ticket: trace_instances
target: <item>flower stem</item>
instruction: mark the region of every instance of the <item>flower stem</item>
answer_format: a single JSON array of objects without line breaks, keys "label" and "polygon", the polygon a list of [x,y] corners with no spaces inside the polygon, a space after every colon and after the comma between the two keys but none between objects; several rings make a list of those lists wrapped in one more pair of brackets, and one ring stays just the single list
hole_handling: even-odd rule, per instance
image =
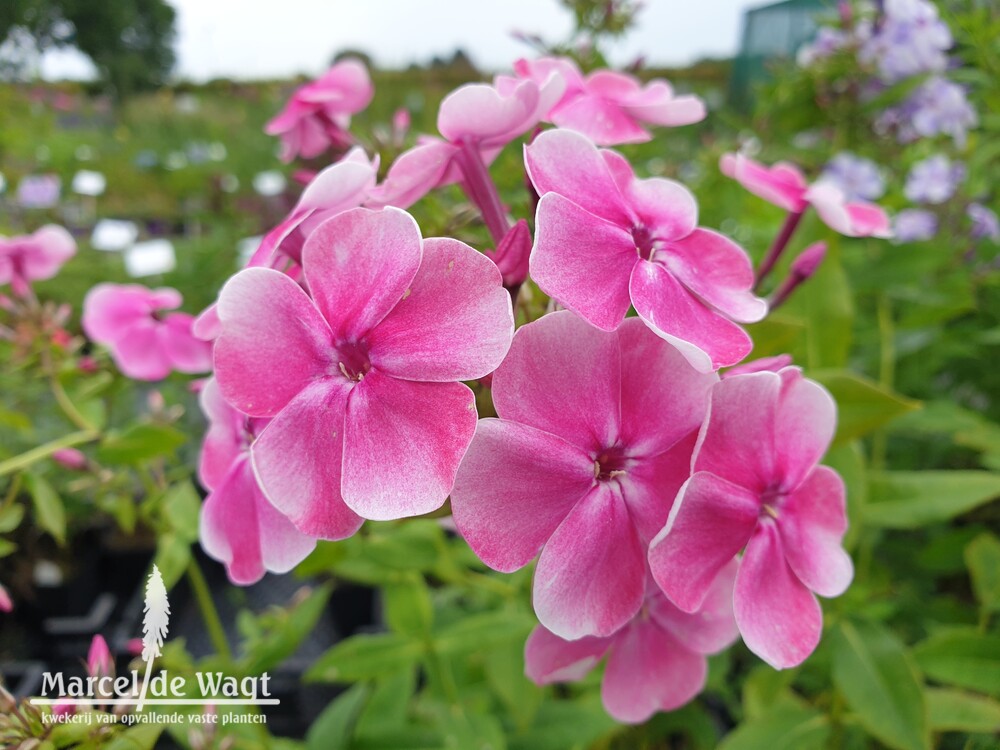
[{"label": "flower stem", "polygon": [[483,160],[477,144],[466,142],[462,144],[458,161],[464,176],[462,185],[468,196],[479,209],[488,230],[495,245],[499,245],[510,229],[509,223],[495,184]]},{"label": "flower stem", "polygon": [[192,555],[186,573],[211,641],[216,651],[228,661],[232,661],[232,654],[217,610],[213,601],[206,581],[194,556]]},{"label": "flower stem", "polygon": [[791,211],[787,216],[779,232],[760,265],[756,273],[754,289],[756,291],[781,257],[803,216],[803,212],[797,212]]},{"label": "flower stem", "polygon": [[4,476],[25,468],[36,462],[49,456],[60,449],[71,447],[97,439],[100,435],[96,430],[87,429],[72,433],[43,444],[22,453],[4,461],[0,462],[0,476]]},{"label": "flower stem", "polygon": [[[877,301],[877,318],[879,335],[880,349],[879,384],[887,390],[891,390],[894,384],[895,374],[894,326],[890,300],[886,294],[879,294]],[[885,466],[887,449],[887,433],[883,427],[874,434],[872,444],[872,456],[871,460],[872,468],[876,470],[883,470]]]}]

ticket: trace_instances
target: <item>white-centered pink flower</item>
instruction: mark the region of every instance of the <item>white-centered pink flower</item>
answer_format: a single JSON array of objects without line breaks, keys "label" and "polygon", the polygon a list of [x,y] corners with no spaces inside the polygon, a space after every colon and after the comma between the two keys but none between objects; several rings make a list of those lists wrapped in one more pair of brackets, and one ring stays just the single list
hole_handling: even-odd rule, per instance
[{"label": "white-centered pink flower", "polygon": [[642,723],[658,711],[675,710],[693,699],[704,687],[708,672],[706,656],[724,650],[739,637],[733,614],[732,601],[737,562],[733,560],[716,578],[700,609],[693,614],[684,612],[671,604],[654,583],[649,582],[643,607],[633,619],[609,637],[585,637],[571,641],[560,638],[539,624],[529,637],[525,649],[525,674],[539,685],[580,680],[606,655],[607,665],[602,679],[601,694],[605,709],[616,720],[626,723]]},{"label": "white-centered pink flower", "polygon": [[0,286],[10,284],[14,293],[20,296],[27,293],[32,281],[46,280],[54,277],[66,261],[76,253],[76,242],[66,229],[56,225],[46,225],[30,235],[7,237],[0,236]]},{"label": "white-centered pink flower", "polygon": [[541,83],[555,73],[565,81],[565,90],[561,98],[545,113],[544,118],[555,125],[580,132],[601,146],[646,142],[652,138],[647,126],[680,126],[702,121],[706,115],[705,105],[699,97],[692,95],[675,96],[669,83],[661,79],[655,79],[644,84],[633,76],[605,69],[598,70],[584,76],[574,62],[567,58],[542,58],[535,60],[519,59],[514,65],[516,76]]},{"label": "white-centered pink flower", "polygon": [[530,258],[530,274],[542,290],[602,330],[612,330],[622,322],[631,304],[650,329],[679,348],[694,366],[704,372],[737,363],[750,352],[753,343],[738,323],[756,322],[766,315],[767,303],[752,294],[753,272],[749,258],[739,246],[721,234],[697,226],[697,204],[692,194],[679,183],[664,179],[637,179],[627,161],[615,152],[598,149],[581,134],[565,130],[543,132],[525,150],[525,164],[540,199],[536,217],[535,243]]},{"label": "white-centered pink flower", "polygon": [[744,374],[725,378],[713,388],[708,418],[701,430],[692,465],[693,474],[679,492],[667,524],[650,546],[649,560],[654,577],[669,599],[683,611],[694,612],[700,607],[718,574],[745,548],[734,593],[736,622],[748,647],[776,669],[798,665],[817,647],[822,630],[822,611],[813,593],[828,597],[840,596],[853,578],[852,561],[841,545],[847,526],[844,485],[836,471],[817,465],[833,439],[837,407],[829,393],[792,366],[779,371]]},{"label": "white-centered pink flower", "polygon": [[335,540],[352,535],[365,519],[385,520],[427,513],[441,506],[450,492],[458,466],[475,432],[476,415],[473,391],[459,381],[480,378],[493,371],[507,353],[514,327],[510,296],[502,287],[500,273],[490,259],[453,239],[422,239],[416,223],[407,213],[391,207],[377,211],[359,208],[329,218],[310,234],[302,250],[303,276],[309,295],[291,278],[273,269],[251,268],[238,273],[223,287],[217,309],[221,332],[215,347],[216,376],[224,399],[246,415],[273,418],[251,447],[254,469],[267,498],[306,534]]},{"label": "white-centered pink flower", "polygon": [[282,145],[281,158],[285,161],[291,161],[298,156],[310,158],[320,155],[330,146],[343,147],[350,143],[349,129],[351,116],[366,108],[375,93],[367,69],[360,60],[349,58],[335,64],[322,77],[299,88],[295,91],[284,109],[265,126],[265,133],[280,136]]},{"label": "white-centered pink flower", "polygon": [[478,556],[492,568],[506,573],[523,567],[541,553],[535,573],[533,603],[541,624],[562,638],[574,639],[589,635],[608,636],[630,621],[643,603],[647,544],[665,523],[674,496],[689,474],[690,456],[716,374],[696,372],[676,349],[653,334],[636,318],[627,319],[615,332],[600,331],[568,311],[559,311],[518,329],[508,356],[492,377],[492,395],[499,419],[481,419],[452,491],[452,509],[457,527]]},{"label": "white-centered pink flower", "polygon": [[267,571],[282,573],[290,571],[315,548],[315,539],[299,532],[292,522],[271,505],[259,487],[251,465],[250,448],[256,435],[266,426],[268,420],[248,417],[234,409],[223,399],[215,379],[205,382],[199,397],[201,408],[209,422],[202,448],[199,470],[200,482],[209,492],[201,508],[200,533],[202,546],[209,555],[223,563],[232,583],[245,586],[260,580]]},{"label": "white-centered pink flower", "polygon": [[91,288],[84,301],[82,327],[90,339],[107,347],[119,370],[128,377],[139,380],[160,380],[174,371],[186,373],[202,373],[211,370],[211,344],[196,338],[192,332],[193,317],[187,313],[165,312],[179,307],[183,300],[179,292],[171,288],[149,289],[143,286],[103,283]]},{"label": "white-centered pink flower", "polygon": [[840,234],[851,237],[873,236],[883,238],[892,236],[890,221],[885,211],[876,204],[858,200],[849,201],[843,190],[829,181],[821,180],[810,185],[802,172],[793,164],[781,161],[769,167],[741,154],[726,153],[720,159],[720,170],[727,176],[735,180],[751,193],[792,213],[802,213],[810,205],[814,207],[823,222]]}]

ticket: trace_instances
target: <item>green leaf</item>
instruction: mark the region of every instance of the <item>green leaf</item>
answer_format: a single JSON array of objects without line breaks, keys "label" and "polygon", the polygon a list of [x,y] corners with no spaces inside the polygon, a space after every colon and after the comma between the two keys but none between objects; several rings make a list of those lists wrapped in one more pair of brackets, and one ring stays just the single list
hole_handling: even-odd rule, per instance
[{"label": "green leaf", "polygon": [[826,370],[809,373],[830,391],[837,403],[838,413],[835,443],[844,443],[864,436],[885,425],[897,417],[920,407],[918,402],[907,399],[862,376],[843,370],[832,371]]},{"label": "green leaf", "polygon": [[163,579],[165,587],[169,590],[178,582],[186,570],[191,558],[190,542],[173,533],[167,533],[160,536],[158,540],[154,563],[159,569]]},{"label": "green leaf", "polygon": [[345,750],[351,746],[350,740],[354,732],[354,728],[370,694],[370,687],[365,684],[358,684],[349,689],[330,703],[316,719],[310,727],[306,736],[306,750]]},{"label": "green leaf", "polygon": [[105,750],[153,750],[164,729],[164,725],[154,724],[139,724],[118,735],[104,746]]},{"label": "green leaf", "polygon": [[932,635],[914,648],[914,655],[920,667],[927,676],[939,682],[980,691],[1000,697],[1000,636],[983,634],[973,629],[957,628]]},{"label": "green leaf", "polygon": [[6,557],[16,551],[18,548],[17,544],[6,539],[0,539],[0,558]]},{"label": "green leaf", "polygon": [[808,364],[811,369],[830,367],[842,367],[846,364],[852,337],[852,325],[854,317],[853,297],[848,279],[840,259],[839,237],[827,239],[828,252],[817,273],[792,296],[790,308],[804,310],[807,327]]},{"label": "green leaf", "polygon": [[965,557],[976,596],[986,611],[1000,611],[1000,539],[986,531],[971,541],[965,548]]},{"label": "green leaf", "polygon": [[865,508],[867,504],[868,482],[866,462],[860,446],[856,441],[833,446],[828,452],[822,462],[838,472],[845,483],[846,491],[847,512],[849,524],[844,540],[844,546],[849,552],[855,548],[863,527]]},{"label": "green leaf", "polygon": [[965,513],[1000,495],[1000,474],[983,471],[895,471],[870,475],[869,502],[865,509],[864,518],[866,524],[885,528],[908,529],[945,521]]},{"label": "green leaf", "polygon": [[569,701],[547,701],[540,708],[531,729],[508,738],[509,750],[587,750],[601,738],[617,730],[618,724],[606,713],[598,696],[588,696]]},{"label": "green leaf", "polygon": [[247,674],[260,674],[274,668],[288,657],[292,655],[311,632],[325,609],[331,592],[329,586],[322,586],[316,589],[290,609],[278,609],[258,619],[265,620],[268,616],[275,618],[267,622],[268,627],[265,635],[247,645],[245,660]]},{"label": "green leaf", "polygon": [[36,521],[41,528],[51,534],[60,545],[65,543],[66,533],[66,517],[63,502],[52,486],[40,475],[28,471],[24,476],[25,486],[33,500]]},{"label": "green leaf", "polygon": [[428,588],[424,579],[421,575],[415,573],[407,576],[404,582],[387,584],[383,589],[383,601],[385,618],[391,630],[401,634],[415,636],[426,636],[430,631],[433,620],[433,608]]},{"label": "green leaf", "polygon": [[831,731],[828,718],[816,710],[790,707],[781,707],[761,716],[741,724],[736,730],[726,736],[717,750],[759,750],[763,748],[770,750],[820,750],[825,747]]},{"label": "green leaf", "polygon": [[491,715],[467,713],[463,715],[447,715],[442,723],[443,746],[444,750],[506,750],[507,745],[503,729],[498,720]]},{"label": "green leaf", "polygon": [[162,501],[163,512],[175,533],[182,538],[190,542],[198,540],[199,520],[201,501],[199,496],[189,480],[171,486],[164,495]]},{"label": "green leaf", "polygon": [[931,728],[937,731],[952,731],[989,733],[1000,732],[1000,702],[986,697],[967,693],[958,690],[927,688],[925,692],[930,720]]},{"label": "green leaf", "polygon": [[524,613],[507,611],[496,611],[464,617],[452,625],[437,632],[435,636],[435,648],[440,654],[453,655],[474,652],[485,652],[502,644],[514,641],[523,641],[534,626],[534,619]]},{"label": "green leaf", "polygon": [[14,503],[0,510],[0,533],[7,533],[12,531],[20,525],[24,515],[24,506],[18,503]]},{"label": "green leaf", "polygon": [[743,682],[742,691],[742,700],[745,716],[749,719],[756,719],[767,715],[777,708],[801,708],[803,703],[789,688],[797,675],[798,669],[776,670],[767,665],[760,665],[752,670]]},{"label": "green leaf", "polygon": [[109,434],[98,448],[97,457],[100,462],[110,464],[137,464],[154,458],[171,456],[177,448],[186,441],[186,436],[175,428],[168,425],[152,423],[144,423],[131,426],[123,432]]},{"label": "green leaf", "polygon": [[486,652],[484,662],[485,674],[489,685],[511,715],[520,730],[530,726],[544,698],[544,691],[525,677],[524,652],[524,643],[519,640],[496,646]]},{"label": "green leaf", "polygon": [[398,730],[406,726],[410,701],[417,688],[416,669],[408,668],[388,676],[378,679],[366,707],[357,724],[356,733],[357,737],[376,737],[389,730]]},{"label": "green leaf", "polygon": [[867,731],[887,745],[898,750],[922,750],[930,747],[926,708],[918,674],[903,644],[885,627],[871,623],[842,621],[831,632],[834,683]]},{"label": "green leaf", "polygon": [[305,674],[306,681],[340,682],[350,682],[369,679],[411,667],[423,653],[422,644],[407,637],[392,633],[371,635],[367,634],[353,636],[341,642],[324,653]]}]

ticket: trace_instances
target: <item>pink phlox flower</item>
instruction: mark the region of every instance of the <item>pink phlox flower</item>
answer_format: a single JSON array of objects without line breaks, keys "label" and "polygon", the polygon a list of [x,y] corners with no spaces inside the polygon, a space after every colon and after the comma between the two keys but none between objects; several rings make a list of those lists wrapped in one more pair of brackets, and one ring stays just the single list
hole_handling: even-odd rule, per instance
[{"label": "pink phlox flower", "polygon": [[743,249],[719,233],[697,226],[698,206],[693,196],[683,185],[667,179],[637,179],[627,161],[616,152],[598,149],[579,133],[561,129],[541,133],[525,150],[525,162],[533,185],[541,197],[537,208],[535,240],[530,259],[530,275],[543,291],[599,328],[611,331],[622,322],[631,304],[650,329],[679,348],[697,369],[707,371],[739,362],[751,351],[752,341],[738,323],[758,322],[767,312],[766,302],[752,294],[753,273],[750,261]]},{"label": "pink phlox flower", "polygon": [[650,545],[649,560],[654,577],[669,599],[683,611],[697,611],[717,575],[741,549],[745,549],[736,582],[734,597],[736,621],[748,647],[775,668],[787,668],[803,662],[819,643],[823,613],[813,593],[832,598],[844,592],[854,575],[851,560],[841,545],[847,526],[844,485],[837,472],[817,465],[833,438],[837,409],[831,395],[817,383],[804,378],[798,368],[790,367],[777,372],[761,372],[725,378],[713,389],[709,414],[701,429],[692,464],[692,474],[677,496],[667,524]]},{"label": "pink phlox flower", "polygon": [[565,93],[543,117],[557,126],[574,130],[585,135],[598,145],[606,146],[649,141],[652,137],[647,126],[682,126],[700,121],[706,117],[705,103],[695,95],[676,96],[669,83],[659,78],[644,84],[633,76],[605,69],[595,71],[584,77],[573,61],[566,58],[542,58],[535,60],[518,60],[514,65],[515,73],[522,78],[539,81],[556,72],[566,81]]},{"label": "pink phlox flower", "polygon": [[479,378],[494,370],[508,350],[513,330],[512,305],[495,264],[463,243],[450,239],[422,239],[414,219],[399,209],[368,210],[360,207],[329,218],[309,235],[302,250],[303,274],[309,294],[285,274],[266,268],[248,268],[230,279],[222,290],[217,310],[221,333],[215,344],[216,377],[225,400],[246,415],[273,418],[251,447],[253,466],[266,497],[306,535],[340,540],[354,533],[365,519],[386,520],[427,513],[440,507],[450,492],[459,463],[476,429],[475,394],[460,381]]},{"label": "pink phlox flower", "polygon": [[733,588],[738,566],[736,560],[731,560],[714,580],[710,591],[697,612],[686,613],[672,605],[654,583],[648,586],[642,609],[633,619],[612,635],[605,637],[586,637],[571,641],[562,639],[540,625],[530,634],[525,647],[525,671],[529,679],[540,685],[581,680],[605,655],[608,659],[601,686],[602,701],[607,712],[619,722],[643,723],[656,712],[674,710],[689,702],[704,688],[708,672],[706,655],[720,652],[739,638],[732,607]]},{"label": "pink phlox flower", "polygon": [[113,676],[115,671],[114,659],[103,636],[98,634],[93,637],[88,653],[87,662],[87,673],[91,676]]},{"label": "pink phlox flower", "polygon": [[204,385],[199,397],[201,408],[209,422],[202,448],[198,479],[209,492],[201,508],[200,533],[202,546],[209,555],[223,563],[232,583],[245,586],[260,580],[267,571],[282,573],[290,571],[315,548],[315,539],[299,532],[291,521],[274,508],[261,491],[254,475],[250,455],[250,447],[256,435],[265,428],[269,420],[249,417],[235,410],[223,399],[215,380],[211,379]]},{"label": "pink phlox flower", "polygon": [[56,225],[46,225],[29,235],[6,237],[0,236],[0,286],[10,284],[15,295],[24,296],[30,288],[30,282],[50,279],[56,275],[64,263],[76,253],[76,242],[66,229]]},{"label": "pink phlox flower", "polygon": [[337,63],[318,79],[306,84],[295,91],[284,109],[265,125],[265,133],[281,137],[281,158],[288,163],[298,156],[310,158],[320,155],[330,146],[343,147],[352,143],[348,131],[351,116],[367,107],[375,93],[367,69],[360,60],[349,58]]},{"label": "pink phlox flower", "polygon": [[499,419],[481,419],[450,496],[457,527],[478,556],[493,569],[507,573],[523,567],[540,554],[534,580],[533,606],[542,625],[564,639],[611,635],[636,615],[644,598],[646,545],[666,520],[674,496],[689,474],[691,451],[717,374],[696,372],[676,349],[649,331],[638,319],[630,318],[612,333],[597,329],[570,312],[560,310],[517,330],[508,356],[492,376],[492,395]]},{"label": "pink phlox flower", "polygon": [[103,283],[92,288],[85,297],[82,325],[89,338],[108,347],[116,364],[123,374],[133,379],[153,381],[163,379],[172,371],[187,373],[202,373],[211,370],[211,345],[195,337],[192,331],[193,316],[181,312],[163,313],[182,305],[181,294],[172,288],[149,289],[140,285],[123,285]]}]

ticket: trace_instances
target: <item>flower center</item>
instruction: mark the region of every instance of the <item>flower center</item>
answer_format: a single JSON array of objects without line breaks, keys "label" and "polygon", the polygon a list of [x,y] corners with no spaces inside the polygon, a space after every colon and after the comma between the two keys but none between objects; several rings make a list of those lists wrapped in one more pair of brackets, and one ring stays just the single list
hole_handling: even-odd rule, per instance
[{"label": "flower center", "polygon": [[604,450],[594,457],[594,478],[598,481],[605,482],[610,481],[627,474],[630,460],[618,446]]},{"label": "flower center", "polygon": [[652,261],[657,249],[657,242],[652,232],[646,227],[642,225],[637,225],[632,228],[631,232],[633,240],[638,256],[648,261]]},{"label": "flower center", "polygon": [[769,517],[775,520],[779,519],[779,509],[786,493],[779,488],[768,488],[761,496],[762,505],[759,515],[761,519]]},{"label": "flower center", "polygon": [[360,382],[371,368],[368,345],[364,342],[344,342],[336,345],[336,353],[337,369],[347,380]]}]

